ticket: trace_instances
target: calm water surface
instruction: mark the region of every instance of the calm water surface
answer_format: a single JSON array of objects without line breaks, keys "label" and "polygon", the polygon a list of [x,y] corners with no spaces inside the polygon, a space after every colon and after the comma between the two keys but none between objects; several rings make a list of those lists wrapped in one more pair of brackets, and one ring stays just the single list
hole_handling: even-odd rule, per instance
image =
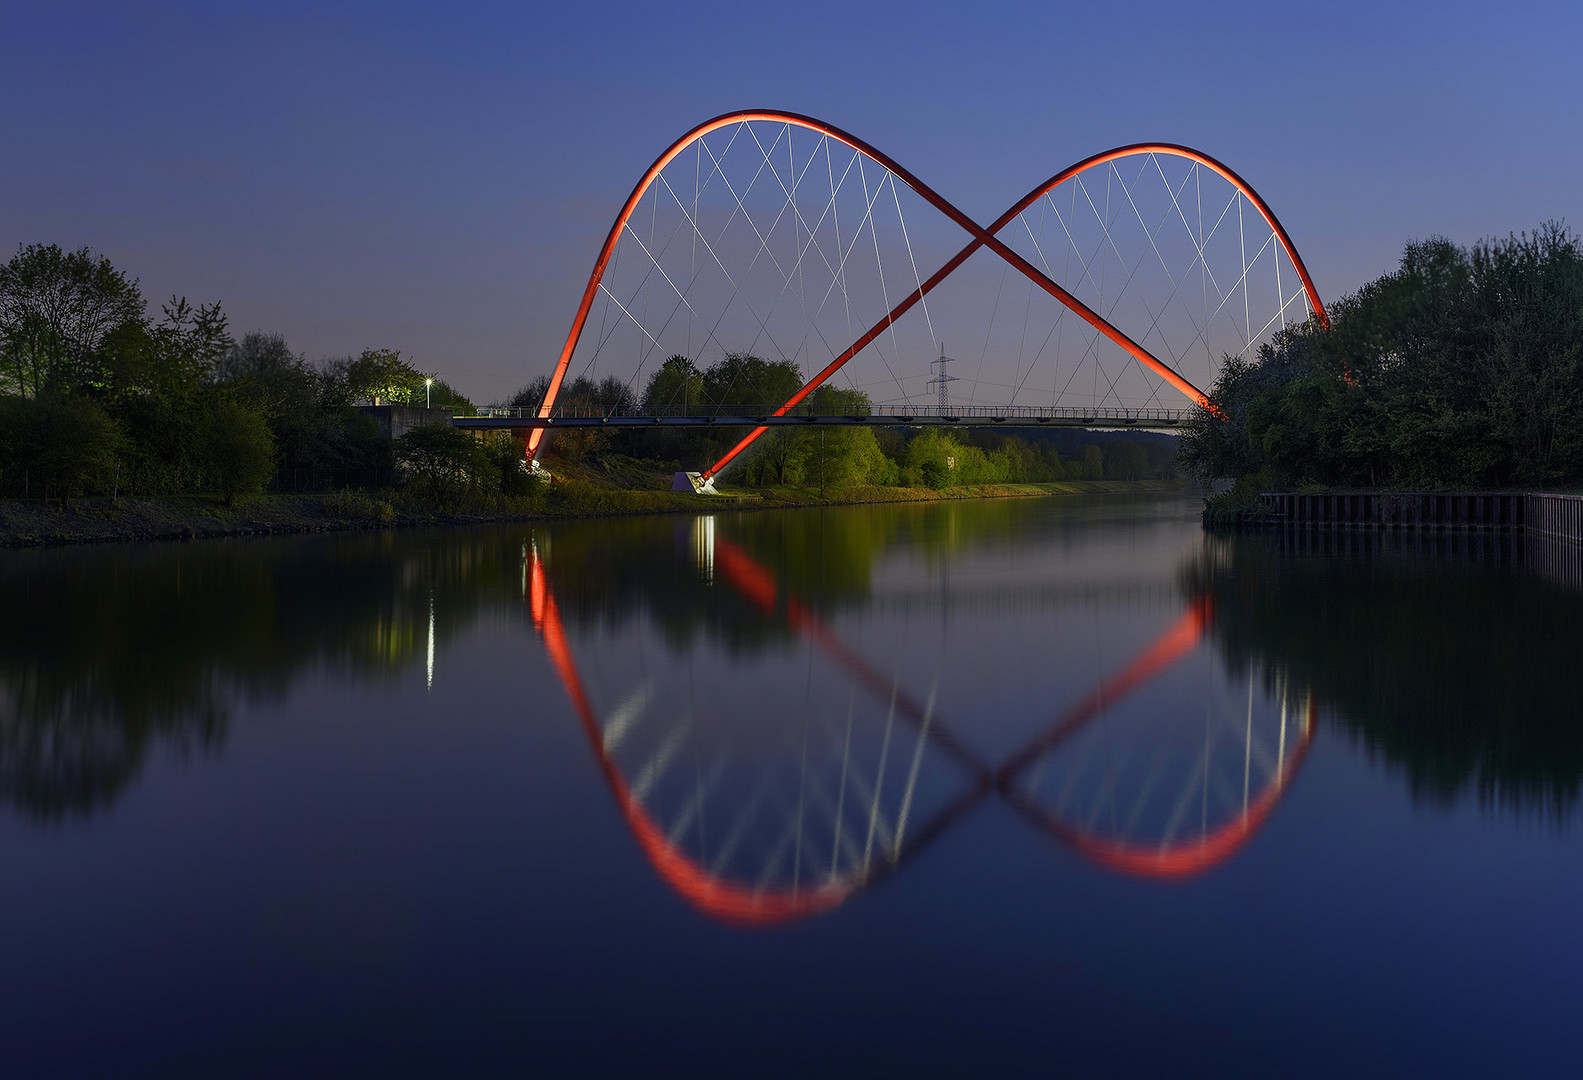
[{"label": "calm water surface", "polygon": [[1583,589],[1530,568],[1532,553],[1501,539],[1206,537],[1193,500],[1103,497],[656,518],[411,533],[0,553],[0,1076],[689,1075],[1574,1075],[1583,1064],[1583,845],[1577,814],[1583,763]]}]

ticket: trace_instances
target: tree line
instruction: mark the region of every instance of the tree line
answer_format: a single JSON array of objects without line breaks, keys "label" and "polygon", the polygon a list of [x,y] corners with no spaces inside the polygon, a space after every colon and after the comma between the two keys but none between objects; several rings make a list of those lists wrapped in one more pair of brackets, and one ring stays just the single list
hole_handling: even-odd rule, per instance
[{"label": "tree line", "polygon": [[138,281],[87,248],[68,252],[56,245],[29,245],[0,267],[0,493],[61,499],[86,492],[158,495],[219,491],[227,500],[293,478],[375,478],[392,472],[391,448],[358,405],[424,402],[470,411],[471,403],[391,348],[314,363],[291,351],[280,334],[253,332],[236,341],[220,303],[194,305],[175,296],[151,316]]},{"label": "tree line", "polygon": [[1201,476],[1243,478],[1246,489],[1308,485],[1429,489],[1536,486],[1583,483],[1583,250],[1571,229],[1552,222],[1533,232],[1462,248],[1441,237],[1407,244],[1399,267],[1333,305],[1328,330],[1312,320],[1281,332],[1250,361],[1227,359],[1209,395],[1211,406],[1193,419],[1181,449],[1184,469]]},{"label": "tree line", "polygon": [[[946,430],[814,425],[770,427],[730,468],[725,477],[735,484],[760,487],[789,486],[828,491],[854,485],[942,488],[977,484],[1175,477],[1173,439],[1140,439],[1073,431],[1042,433],[1032,438],[981,429]],[[599,381],[583,376],[566,381],[557,396],[556,407],[596,414],[688,415],[756,415],[772,413],[802,387],[805,377],[796,363],[730,352],[706,368],[682,354],[668,357],[639,390],[611,375]],[[557,431],[549,444],[549,456],[573,464],[607,455],[620,455],[693,468],[715,461],[742,437],[739,428],[569,429]],[[863,391],[824,384],[803,400],[797,411],[823,415],[869,415],[871,402]],[[507,404],[536,409],[549,389],[549,376],[541,376],[518,391]]]},{"label": "tree line", "polygon": [[[281,334],[256,331],[235,339],[221,305],[173,297],[152,314],[137,280],[90,250],[30,244],[0,266],[0,495],[65,500],[78,494],[175,495],[217,492],[227,503],[260,490],[325,490],[406,485],[447,504],[529,495],[535,478],[524,469],[521,434],[478,436],[443,425],[412,431],[392,443],[360,406],[426,402],[463,415],[474,411],[471,401],[394,349],[378,348],[316,362],[292,351]],[[822,426],[772,429],[733,465],[725,479],[746,486],[814,488],[823,493],[856,485],[945,487],[991,483],[1143,478],[1174,475],[1170,443],[1064,431],[1027,438],[997,432]],[[561,390],[558,405],[594,411],[769,413],[802,387],[804,375],[795,363],[731,352],[705,368],[680,354],[666,359],[638,389],[616,377],[571,379]],[[718,459],[743,433],[735,429],[562,429],[546,445],[550,462],[626,461],[648,474],[698,467]],[[818,387],[802,405],[815,413],[868,414],[870,401],[859,389]],[[505,404],[538,407],[549,387],[547,375],[524,387]]]}]

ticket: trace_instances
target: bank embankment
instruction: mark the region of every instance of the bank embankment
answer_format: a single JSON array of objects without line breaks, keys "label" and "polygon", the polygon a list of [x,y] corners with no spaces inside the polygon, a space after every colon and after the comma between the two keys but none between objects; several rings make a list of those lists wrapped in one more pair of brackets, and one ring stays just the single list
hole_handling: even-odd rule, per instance
[{"label": "bank embankment", "polygon": [[195,496],[160,498],[79,498],[65,504],[0,499],[0,546],[14,547],[58,544],[178,540],[588,517],[767,509],[881,503],[1080,494],[1162,493],[1184,490],[1182,483],[1171,481],[1076,481],[1060,483],[986,485],[935,490],[916,488],[856,487],[821,495],[817,490],[796,488],[728,489],[721,495],[626,489],[582,482],[552,484],[541,494],[515,499],[434,501],[405,492],[343,492],[323,494],[267,494],[227,507],[217,499]]}]

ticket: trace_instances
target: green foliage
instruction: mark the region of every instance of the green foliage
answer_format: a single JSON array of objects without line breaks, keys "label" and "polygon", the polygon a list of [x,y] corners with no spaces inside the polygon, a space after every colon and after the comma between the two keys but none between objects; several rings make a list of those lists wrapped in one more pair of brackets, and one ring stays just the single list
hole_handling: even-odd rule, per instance
[{"label": "green foliage", "polygon": [[[631,408],[635,399],[626,383],[613,375],[596,383],[588,377],[580,377],[563,384],[555,403],[558,408],[585,415],[603,416]],[[609,448],[612,440],[609,433],[597,428],[568,428],[553,434],[552,442],[556,455],[562,460],[576,465],[592,454]]]},{"label": "green foliage", "polygon": [[226,506],[233,506],[238,498],[258,494],[274,473],[276,446],[268,426],[260,413],[237,400],[222,398],[212,404],[208,412],[202,438],[203,456],[216,477]]},{"label": "green foliage", "polygon": [[476,415],[477,409],[470,400],[443,379],[434,376],[431,383],[426,387],[424,398],[415,399],[414,404],[426,403],[428,407],[449,409],[455,416],[469,416]]},{"label": "green foliage", "polygon": [[[760,486],[785,485],[817,488],[821,494],[861,486],[909,486],[943,490],[956,487],[1009,483],[1048,483],[1075,480],[1175,478],[1175,446],[1168,442],[1106,438],[1103,445],[1078,443],[1082,457],[1064,463],[1054,444],[990,430],[929,427],[906,433],[898,429],[823,424],[770,427],[732,467],[732,482]],[[867,397],[859,391],[820,387],[807,399],[810,413],[865,415],[869,409]],[[1084,436],[1062,437],[1069,444]]]},{"label": "green foliage", "polygon": [[933,428],[925,428],[908,441],[903,462],[905,475],[916,484],[940,491],[951,484],[955,456],[950,452],[957,447],[950,435],[944,434]]},{"label": "green foliage", "polygon": [[[895,483],[896,465],[882,452],[874,429],[820,424],[808,428],[780,426],[770,428],[745,454],[735,473],[739,481],[759,485],[782,484],[805,485],[817,488],[822,495],[858,484]],[[867,396],[860,391],[821,385],[805,401],[810,413],[837,415],[867,415],[871,409]]]},{"label": "green foliage", "polygon": [[228,318],[221,312],[219,303],[192,308],[185,297],[172,297],[171,301],[162,306],[163,318],[149,329],[153,355],[158,361],[146,371],[141,389],[170,396],[190,396],[202,384],[212,380],[217,363],[235,344],[228,331]]},{"label": "green foliage", "polygon": [[799,467],[805,483],[817,489],[821,495],[862,483],[880,483],[886,474],[886,460],[880,451],[872,431],[866,428],[832,427],[821,425],[813,431],[799,432],[802,439]]},{"label": "green foliage", "polygon": [[[292,352],[280,335],[254,331],[234,342],[220,306],[172,298],[157,321],[148,319],[138,284],[93,253],[33,245],[0,268],[0,402],[51,397],[100,410],[115,436],[113,461],[95,450],[69,488],[82,487],[110,460],[110,485],[131,495],[174,494],[210,490],[217,479],[228,502],[273,483],[282,490],[388,482],[397,448],[412,497],[457,505],[548,497],[523,465],[522,445],[509,437],[472,439],[463,432],[419,432],[392,448],[360,404],[433,404],[460,414],[475,412],[465,396],[392,349],[367,349],[357,356],[316,364]],[[733,463],[730,480],[746,484],[812,487],[822,493],[896,484],[962,485],[1059,480],[1078,469],[1052,447],[998,434],[905,433],[856,425],[776,427]],[[779,409],[805,382],[798,364],[732,351],[704,369],[687,356],[670,356],[647,379],[640,404],[631,386],[616,377],[571,379],[560,388],[557,405],[596,416],[641,408],[652,412],[762,415]],[[560,429],[544,444],[553,465],[643,459],[669,469],[695,467],[720,457],[743,433],[731,427],[628,429]],[[1,433],[0,483],[8,493],[63,488],[51,480],[61,459],[35,469],[37,451],[15,422]],[[866,415],[870,404],[862,392],[822,385],[797,408],[827,414]],[[509,403],[532,409],[545,399],[550,379],[543,375],[517,392]],[[1137,474],[1135,455],[1111,470]],[[83,447],[110,445],[89,432]]]},{"label": "green foliage", "polygon": [[1440,237],[1407,246],[1398,269],[1333,305],[1328,331],[1313,322],[1286,330],[1262,348],[1255,362],[1227,361],[1209,397],[1224,421],[1204,411],[1191,422],[1180,460],[1200,477],[1238,476],[1265,469],[1278,486],[1312,482],[1331,486],[1496,487],[1577,483],[1583,476],[1583,299],[1583,248],[1567,228],[1551,223],[1534,232],[1461,249]]},{"label": "green foliage", "polygon": [[951,478],[948,466],[941,460],[929,459],[914,467],[921,481],[922,485],[934,490],[942,490],[949,486]]},{"label": "green foliage", "polygon": [[394,449],[395,460],[407,476],[409,483],[421,494],[433,498],[442,504],[456,504],[470,493],[495,492],[500,488],[500,469],[492,458],[488,446],[470,432],[444,423],[414,428],[395,440]]},{"label": "green foliage", "polygon": [[[772,361],[743,353],[729,353],[703,371],[688,356],[672,355],[650,376],[641,399],[643,412],[655,415],[722,414],[762,415],[772,413],[800,389],[805,379],[797,365],[789,361]],[[713,461],[739,439],[743,432],[726,429],[675,429],[626,432],[622,437],[623,450],[635,455],[680,462]],[[796,443],[773,438],[752,456],[774,449],[774,460],[765,474],[762,466],[746,459],[733,464],[733,474],[750,482],[790,482],[788,469],[797,452]],[[556,436],[557,445],[565,445],[565,433]]]},{"label": "green foliage", "polygon": [[1106,444],[1102,450],[1102,470],[1104,479],[1136,481],[1143,478],[1147,469],[1147,458],[1141,446],[1134,442],[1122,440]]},{"label": "green foliage", "polygon": [[142,325],[145,305],[137,281],[116,270],[106,257],[94,255],[87,247],[67,253],[57,245],[27,245],[0,268],[0,389],[31,398],[89,388],[98,382],[102,348],[109,337],[127,324]]},{"label": "green foliage", "polygon": [[419,370],[410,360],[403,358],[397,349],[365,349],[359,356],[340,358],[329,363],[324,375],[347,403],[359,405],[403,405],[449,409],[456,415],[472,415],[477,412],[471,401],[436,374]]},{"label": "green foliage", "polygon": [[804,381],[800,369],[791,361],[770,361],[744,353],[729,353],[702,373],[702,388],[705,400],[711,409],[717,413],[729,412],[762,413],[773,412],[793,396],[801,387]]},{"label": "green foliage", "polygon": [[542,475],[533,473],[526,458],[526,450],[524,442],[508,432],[488,432],[483,439],[484,455],[499,477],[499,492],[507,498],[525,498],[539,495],[543,486]]},{"label": "green foliage", "polygon": [[98,403],[87,397],[50,393],[41,398],[0,398],[0,471],[9,477],[13,487],[22,486],[29,492],[57,497],[63,505],[71,497],[89,490],[112,491],[125,441],[121,428]]},{"label": "green foliage", "polygon": [[[320,366],[290,351],[281,335],[253,332],[234,342],[221,306],[172,297],[155,320],[148,317],[138,283],[86,248],[70,253],[50,244],[24,247],[0,269],[0,406],[9,411],[16,400],[59,399],[67,409],[97,408],[112,422],[117,450],[107,487],[133,494],[175,494],[209,490],[219,477],[229,500],[273,481],[292,488],[347,482],[385,482],[391,462],[391,445],[380,437],[377,423],[357,410],[360,402],[432,403],[464,415],[475,411],[467,399],[443,380],[420,371],[393,349],[374,349]],[[41,443],[16,424],[7,424],[0,482],[7,494],[63,490],[53,479],[66,466],[55,442]],[[238,408],[250,415],[229,435],[214,415],[240,416]],[[64,490],[95,485],[93,466]],[[274,446],[268,454],[257,420]],[[88,449],[105,442],[85,434]],[[267,459],[278,469],[259,475]]]},{"label": "green foliage", "polygon": [[1232,523],[1243,519],[1244,515],[1261,511],[1260,494],[1272,490],[1271,478],[1268,472],[1261,470],[1238,477],[1228,489],[1205,499],[1205,506],[1211,522]]},{"label": "green foliage", "polygon": [[267,417],[282,467],[298,468],[344,457],[345,428],[337,406],[347,397],[342,388],[303,358],[292,355],[282,335],[253,332],[244,336],[219,364],[219,377],[231,393]]},{"label": "green foliage", "polygon": [[332,366],[332,375],[344,385],[351,401],[357,404],[379,405],[383,404],[422,405],[425,399],[425,380],[430,377],[417,369],[395,349],[366,349],[357,358],[338,361]]},{"label": "green foliage", "polygon": [[650,376],[642,397],[643,410],[646,414],[661,415],[672,409],[684,412],[705,403],[703,374],[689,357],[678,354],[670,357]]},{"label": "green foliage", "polygon": [[394,520],[395,513],[390,501],[376,499],[364,493],[344,490],[327,494],[321,501],[321,510],[327,516],[343,520],[360,521],[370,521],[384,523]]}]

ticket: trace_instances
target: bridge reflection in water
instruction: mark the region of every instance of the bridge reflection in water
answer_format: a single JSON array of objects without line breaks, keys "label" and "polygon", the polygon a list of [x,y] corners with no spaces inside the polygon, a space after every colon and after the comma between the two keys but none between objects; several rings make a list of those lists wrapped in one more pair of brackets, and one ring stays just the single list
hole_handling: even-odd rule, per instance
[{"label": "bridge reflection in water", "polygon": [[655,872],[690,904],[711,917],[744,926],[772,926],[828,911],[895,872],[985,801],[1001,798],[1038,829],[1110,871],[1175,879],[1208,871],[1236,853],[1268,818],[1303,760],[1316,729],[1317,702],[1279,677],[1228,674],[1217,665],[1205,637],[1215,615],[1207,595],[1189,596],[1180,614],[1145,648],[1112,672],[1007,757],[992,759],[938,707],[941,686],[905,686],[898,670],[847,641],[779,581],[773,569],[718,532],[713,516],[697,519],[683,542],[703,589],[719,589],[797,644],[729,657],[730,677],[717,677],[728,661],[670,652],[656,660],[633,625],[575,634],[558,605],[547,559],[534,542],[524,547],[524,590],[533,623],[583,727],[623,818]]}]

